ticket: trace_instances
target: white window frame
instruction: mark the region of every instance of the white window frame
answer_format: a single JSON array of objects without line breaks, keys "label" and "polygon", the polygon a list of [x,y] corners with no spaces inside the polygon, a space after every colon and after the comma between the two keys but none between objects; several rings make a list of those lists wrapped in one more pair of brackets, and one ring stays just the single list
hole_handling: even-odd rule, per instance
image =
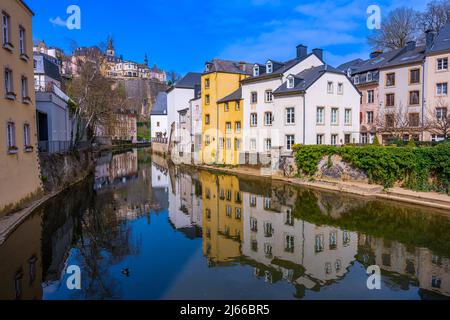
[{"label": "white window frame", "polygon": [[25,123],[23,127],[24,133],[24,146],[25,148],[30,147],[31,143],[30,140],[30,125],[27,123]]},{"label": "white window frame", "polygon": [[288,136],[287,134],[285,138],[286,142],[286,149],[288,150],[292,150],[292,146],[295,145],[295,135],[293,135],[289,134]]},{"label": "white window frame", "polygon": [[339,108],[334,107],[332,108],[331,109],[331,124],[334,125],[338,125],[339,121]]},{"label": "white window frame", "polygon": [[21,56],[26,54],[26,31],[24,27],[20,26],[19,27],[19,48]]},{"label": "white window frame", "polygon": [[241,133],[241,123],[240,121],[236,121],[235,123],[235,127],[236,133]]},{"label": "white window frame", "polygon": [[325,107],[322,107],[318,106],[316,110],[316,124],[319,125],[324,125],[325,123]]},{"label": "white window frame", "polygon": [[270,60],[268,63],[267,61],[266,68],[266,73],[269,74],[273,73],[273,64]]},{"label": "white window frame", "polygon": [[252,91],[254,92],[251,92],[251,98],[250,100],[251,104],[257,104],[258,102],[258,95],[256,91]]},{"label": "white window frame", "polygon": [[264,115],[264,122],[265,126],[272,126],[273,122],[273,116],[272,112],[265,112]]},{"label": "white window frame", "polygon": [[265,101],[266,103],[270,103],[273,102],[273,93],[271,89],[267,90],[265,92]]},{"label": "white window frame", "polygon": [[253,139],[250,139],[250,150],[255,151],[257,148],[257,140],[255,138],[251,138]]},{"label": "white window frame", "polygon": [[13,91],[13,74],[11,69],[7,68],[4,71],[4,75],[5,79],[4,80],[5,92],[8,93],[12,93]]},{"label": "white window frame", "polygon": [[334,93],[334,85],[333,81],[328,81],[327,84],[327,93],[332,94]]},{"label": "white window frame", "polygon": [[374,112],[372,111],[367,111],[366,114],[366,123],[371,124],[375,123],[374,122]]},{"label": "white window frame", "polygon": [[375,94],[374,90],[368,90],[367,93],[367,104],[371,104],[374,103],[374,98]]},{"label": "white window frame", "polygon": [[345,109],[344,114],[344,125],[348,125],[347,126],[352,124],[352,110],[350,109]]},{"label": "white window frame", "polygon": [[324,134],[317,134],[316,137],[316,144],[319,145],[324,145]]},{"label": "white window frame", "polygon": [[3,46],[5,46],[11,43],[10,39],[11,31],[11,20],[10,16],[6,12],[2,12],[2,42]]},{"label": "white window frame", "polygon": [[7,124],[7,136],[6,134],[7,140],[7,148],[16,147],[15,134],[15,123],[11,121],[10,120]]},{"label": "white window frame", "polygon": [[343,94],[344,92],[344,84],[342,82],[338,82],[338,86],[337,93],[339,94]]},{"label": "white window frame", "polygon": [[288,80],[287,83],[287,88],[290,89],[294,88],[294,77],[290,76],[289,76],[287,80]]},{"label": "white window frame", "polygon": [[337,134],[331,134],[331,139],[330,137],[331,145],[334,146],[338,145],[339,137],[339,135]]},{"label": "white window frame", "polygon": [[368,72],[367,75],[367,82],[371,82],[373,79],[372,73],[370,72]]},{"label": "white window frame", "polygon": [[[441,83],[437,83],[436,86],[436,95],[439,96],[447,96],[448,94],[448,84],[447,82],[443,82]],[[445,94],[444,91],[444,87],[445,89]]]},{"label": "white window frame", "polygon": [[354,84],[357,85],[359,84],[359,75],[356,75],[354,78]]},{"label": "white window frame", "polygon": [[259,76],[259,66],[254,66],[253,71],[253,75],[254,77]]},{"label": "white window frame", "polygon": [[258,124],[258,114],[256,113],[251,113],[250,116],[250,126],[252,127],[256,127]]},{"label": "white window frame", "polygon": [[[439,71],[443,71],[448,70],[448,58],[446,57],[442,58],[438,58],[436,64],[436,70]],[[444,66],[444,65],[446,65],[445,69]]]},{"label": "white window frame", "polygon": [[27,98],[29,97],[28,92],[28,81],[27,77],[23,76],[21,78],[21,86],[22,86],[21,90],[22,98]]},{"label": "white window frame", "polygon": [[293,107],[287,107],[285,111],[286,117],[286,125],[295,125],[295,108]]},{"label": "white window frame", "polygon": [[268,139],[265,139],[264,142],[264,147],[265,151],[270,151],[272,146],[272,141],[269,137]]}]

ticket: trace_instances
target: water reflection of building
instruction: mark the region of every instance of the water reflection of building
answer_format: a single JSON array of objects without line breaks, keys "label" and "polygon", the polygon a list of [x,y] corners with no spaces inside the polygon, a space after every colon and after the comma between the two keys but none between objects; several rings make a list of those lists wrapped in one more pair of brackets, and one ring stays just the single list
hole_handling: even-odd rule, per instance
[{"label": "water reflection of building", "polygon": [[[263,274],[268,282],[274,282],[276,277],[271,270],[276,270],[281,273],[281,277],[297,286],[302,286],[309,289],[328,284],[344,276],[355,257],[357,253],[358,238],[356,233],[342,230],[332,227],[315,225],[294,217],[294,207],[298,194],[286,186],[280,189],[267,189],[265,195],[259,195],[252,193],[244,193],[244,204],[245,210],[243,255],[267,267]],[[256,267],[255,274],[261,276],[260,267]]]},{"label": "water reflection of building", "polygon": [[417,285],[423,298],[436,294],[450,296],[450,259],[433,254],[433,252],[426,248],[410,247],[396,241],[393,241],[361,235],[359,240],[360,250],[359,258],[364,265],[374,264],[379,266],[382,270],[388,285],[400,287],[402,289],[408,289],[409,285]]},{"label": "water reflection of building", "polygon": [[138,176],[138,159],[137,150],[133,150],[124,153],[115,155],[105,154],[96,159],[95,178],[95,189],[99,190],[109,185],[119,185],[126,184],[130,180],[136,179]]},{"label": "water reflection of building", "polygon": [[185,168],[179,167],[174,167],[174,176],[170,178],[175,179],[169,185],[169,219],[175,229],[182,231],[188,238],[194,238],[201,237],[202,215],[202,210],[201,187],[198,177],[196,173]]},{"label": "water reflection of building", "polygon": [[211,265],[224,265],[241,256],[241,245],[243,238],[243,221],[244,217],[243,208],[243,195],[239,188],[239,180],[235,176],[216,175],[203,171],[198,174],[202,185],[203,217],[203,251],[208,260]]},{"label": "water reflection of building", "polygon": [[42,291],[41,287],[42,279],[41,233],[41,220],[40,216],[36,214],[25,221],[7,240],[4,244],[0,246],[0,300],[10,300],[14,299],[33,300],[42,298]]}]

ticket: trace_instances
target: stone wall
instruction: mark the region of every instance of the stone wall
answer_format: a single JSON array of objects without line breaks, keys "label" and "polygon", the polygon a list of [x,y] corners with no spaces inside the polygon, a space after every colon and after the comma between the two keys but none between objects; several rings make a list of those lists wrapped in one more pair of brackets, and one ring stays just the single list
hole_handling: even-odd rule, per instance
[{"label": "stone wall", "polygon": [[163,155],[168,153],[168,144],[162,143],[152,142],[152,152],[155,153]]},{"label": "stone wall", "polygon": [[65,188],[77,182],[82,180],[94,171],[94,162],[92,154],[90,151],[80,151],[82,152],[77,152],[65,154],[58,154],[42,155],[40,156],[41,170],[41,177],[45,192],[54,192]]},{"label": "stone wall", "polygon": [[318,165],[318,170],[316,174],[315,178],[320,179],[327,180],[350,181],[357,181],[368,182],[368,178],[366,173],[359,169],[352,166],[346,162],[338,155],[334,155],[329,157],[327,156],[320,161]]}]

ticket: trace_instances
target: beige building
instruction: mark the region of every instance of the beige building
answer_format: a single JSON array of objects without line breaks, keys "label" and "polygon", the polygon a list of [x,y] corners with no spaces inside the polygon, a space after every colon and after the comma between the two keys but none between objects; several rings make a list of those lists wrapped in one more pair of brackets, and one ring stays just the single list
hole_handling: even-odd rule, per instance
[{"label": "beige building", "polygon": [[34,77],[33,64],[32,21],[33,13],[22,0],[2,0],[0,4],[1,26],[0,71],[0,129],[2,133],[0,137],[0,212],[12,207],[28,197],[33,196],[41,190],[41,182],[39,176],[39,167],[36,140],[36,115],[35,96],[33,88],[33,81]]},{"label": "beige building", "polygon": [[450,81],[450,73],[449,69],[450,51],[450,22],[442,28],[440,32],[436,37],[431,32],[427,33],[427,47],[425,65],[425,103],[427,111],[427,119],[435,125],[427,134],[429,140],[437,141],[445,139],[445,129],[448,124],[448,120],[450,105],[450,97],[448,91],[448,85]]}]

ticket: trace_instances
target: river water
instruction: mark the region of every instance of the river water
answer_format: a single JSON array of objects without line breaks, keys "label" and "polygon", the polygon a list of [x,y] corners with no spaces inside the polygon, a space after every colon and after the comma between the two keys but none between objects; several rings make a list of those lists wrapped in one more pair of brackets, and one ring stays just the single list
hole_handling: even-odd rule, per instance
[{"label": "river water", "polygon": [[[151,154],[147,148],[114,154],[106,153],[99,156],[94,177],[58,196],[28,218],[0,247],[0,299],[43,299],[48,300],[71,299],[440,299],[450,297],[450,216],[426,209],[292,186],[263,179],[247,178],[171,166],[162,158]],[[381,272],[380,289],[369,290],[367,269],[375,264]],[[81,290],[70,290],[67,284],[73,277],[65,271],[70,266],[79,266]]]}]

